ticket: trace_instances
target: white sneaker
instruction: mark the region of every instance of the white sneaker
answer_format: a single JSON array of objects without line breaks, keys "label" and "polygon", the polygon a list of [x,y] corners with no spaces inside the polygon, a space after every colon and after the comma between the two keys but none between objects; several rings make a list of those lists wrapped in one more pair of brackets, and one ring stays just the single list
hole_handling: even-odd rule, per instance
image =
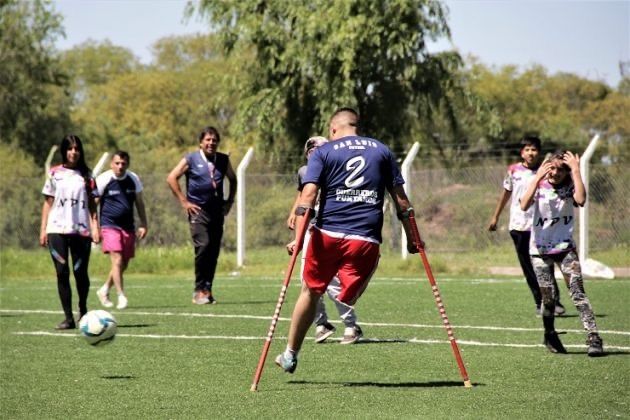
[{"label": "white sneaker", "polygon": [[107,291],[102,288],[101,288],[96,291],[96,293],[98,298],[102,306],[109,308],[113,307],[113,303],[109,300],[108,293]]},{"label": "white sneaker", "polygon": [[124,309],[127,307],[128,303],[128,301],[125,295],[119,295],[118,298],[117,309]]}]

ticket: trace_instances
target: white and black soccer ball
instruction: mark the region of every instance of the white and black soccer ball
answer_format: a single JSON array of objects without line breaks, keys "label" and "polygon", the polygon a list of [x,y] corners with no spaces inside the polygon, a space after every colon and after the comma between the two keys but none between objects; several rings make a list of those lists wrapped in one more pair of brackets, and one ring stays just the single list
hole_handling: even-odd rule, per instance
[{"label": "white and black soccer ball", "polygon": [[79,326],[79,333],[90,345],[97,346],[103,345],[111,342],[115,337],[117,329],[117,323],[114,317],[109,312],[102,310],[93,310],[88,312],[80,319]]}]

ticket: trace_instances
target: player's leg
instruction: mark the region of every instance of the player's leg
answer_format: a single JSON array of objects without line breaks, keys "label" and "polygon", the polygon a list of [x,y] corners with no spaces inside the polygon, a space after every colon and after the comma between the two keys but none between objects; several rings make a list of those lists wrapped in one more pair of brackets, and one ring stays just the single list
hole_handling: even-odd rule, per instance
[{"label": "player's leg", "polygon": [[80,319],[87,311],[87,300],[89,292],[90,283],[88,271],[92,243],[91,238],[74,235],[69,235],[70,252],[72,256],[73,269],[78,295],[79,317]]},{"label": "player's leg", "polygon": [[[122,230],[120,232],[121,236],[122,250],[120,254],[119,273],[119,287],[117,287],[118,295],[117,309],[125,309],[128,305],[128,301],[127,296],[124,290],[124,273],[128,266],[129,260],[135,256],[135,233]],[[112,262],[112,267],[114,266]]]},{"label": "player's leg", "polygon": [[210,303],[216,303],[212,293],[213,289],[213,283],[218,261],[224,229],[224,215],[221,213],[212,214],[208,229],[209,240],[208,249],[208,260],[207,271],[208,269],[207,281],[205,289],[209,292],[209,297]]},{"label": "player's leg", "polygon": [[65,318],[61,323],[57,325],[56,329],[70,329],[76,327],[72,311],[72,292],[70,286],[69,278],[70,274],[68,258],[68,241],[66,235],[56,234],[48,234],[48,246],[55,268],[57,280],[57,287],[60,300],[64,312]]},{"label": "player's leg", "polygon": [[329,297],[334,303],[338,313],[345,327],[344,331],[344,335],[341,341],[341,344],[352,344],[357,342],[363,335],[362,330],[357,323],[357,318],[355,308],[338,300],[338,297],[341,291],[341,284],[337,275],[335,276],[325,291]]},{"label": "player's leg", "polygon": [[293,373],[297,365],[297,356],[307,332],[315,317],[317,302],[322,296],[337,270],[341,259],[341,255],[337,248],[338,240],[327,236],[317,230],[313,230],[308,246],[305,250],[305,268],[304,266],[302,288],[292,315],[287,347],[284,352],[276,357],[276,364],[283,368],[286,372]]},{"label": "player's leg", "polygon": [[530,232],[511,230],[510,235],[513,241],[517,256],[528,286],[535,302],[537,315],[540,315],[542,311],[541,306],[542,298],[536,275],[533,268],[529,251],[529,246]]},{"label": "player's leg", "polygon": [[575,251],[571,251],[564,255],[559,263],[560,269],[565,279],[572,301],[576,308],[580,316],[584,328],[588,333],[587,343],[589,356],[599,356],[603,354],[603,341],[599,335],[592,306],[588,297],[585,292],[579,259]]},{"label": "player's leg", "polygon": [[544,328],[544,343],[548,350],[554,353],[567,353],[561,342],[555,329],[555,290],[553,286],[554,276],[553,260],[549,257],[543,256],[531,256],[532,263],[538,282],[541,294],[542,302],[542,316]]},{"label": "player's leg", "polygon": [[[317,301],[314,319],[315,328],[315,343],[323,343],[334,333],[335,327],[329,323],[325,307],[323,296]],[[304,279],[303,277],[305,265],[306,253],[310,239],[310,230],[307,228],[303,242],[303,248],[304,252],[302,252],[301,257],[300,275],[301,283],[304,284]]]},{"label": "player's leg", "polygon": [[323,295],[308,288],[307,284],[302,284],[301,292],[296,303],[292,314],[288,337],[288,342],[285,351],[276,357],[275,363],[288,373],[293,373],[297,367],[298,355],[303,343],[305,337],[314,319],[317,302]]},{"label": "player's leg", "polygon": [[[359,240],[343,240],[343,258],[337,274],[340,284],[340,290],[336,297],[339,302],[347,306],[352,307],[366,289],[378,265],[380,255],[378,243]],[[356,325],[350,328],[346,328],[341,344],[351,344],[355,343],[362,337],[363,333],[360,327]]]},{"label": "player's leg", "polygon": [[[510,234],[513,240],[519,262],[528,285],[536,304],[536,309],[537,315],[540,315],[542,311],[541,306],[541,294],[535,272],[534,271],[529,253],[529,245],[531,236],[531,232],[527,231],[521,231],[511,230]],[[555,308],[554,306],[555,315],[562,315],[565,313],[565,309],[560,302],[560,295],[556,279],[554,277],[553,284],[555,292]]]},{"label": "player's leg", "polygon": [[[116,252],[120,253],[122,249],[120,230],[113,228],[103,227],[101,230],[101,248],[104,254],[111,254],[112,252]],[[106,308],[111,308],[113,305],[109,298],[109,292],[112,287],[114,287],[114,276],[116,275],[113,264],[111,264],[107,279],[103,285],[98,289],[96,290],[96,294],[102,306]]]},{"label": "player's leg", "polygon": [[193,298],[193,303],[198,304],[206,304],[210,302],[208,297],[209,293],[207,289],[207,284],[210,283],[209,274],[209,249],[210,245],[209,226],[210,221],[206,212],[202,210],[197,214],[189,216],[190,229],[195,255],[194,261],[195,271],[195,284]]}]

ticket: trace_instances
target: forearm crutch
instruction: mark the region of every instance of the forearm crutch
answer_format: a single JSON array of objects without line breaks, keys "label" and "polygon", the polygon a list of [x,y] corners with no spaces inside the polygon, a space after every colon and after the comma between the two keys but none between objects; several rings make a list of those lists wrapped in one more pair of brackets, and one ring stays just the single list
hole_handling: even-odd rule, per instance
[{"label": "forearm crutch", "polygon": [[410,230],[415,244],[418,250],[424,266],[426,273],[430,283],[435,300],[437,306],[448,336],[459,370],[464,382],[464,387],[469,388],[473,387],[470,381],[454,335],[453,330],[446,314],[445,308],[436,282],[434,277],[427,257],[424,248],[416,222],[413,210],[409,210],[409,216]]},{"label": "forearm crutch", "polygon": [[309,222],[312,209],[306,209],[304,216],[297,227],[295,248],[290,260],[273,316],[263,347],[261,355],[256,369],[250,391],[257,391],[259,383],[267,356],[271,343],[277,324],[282,306],[286,297],[286,292],[290,283],[291,277],[299,252],[302,247],[307,227]]}]

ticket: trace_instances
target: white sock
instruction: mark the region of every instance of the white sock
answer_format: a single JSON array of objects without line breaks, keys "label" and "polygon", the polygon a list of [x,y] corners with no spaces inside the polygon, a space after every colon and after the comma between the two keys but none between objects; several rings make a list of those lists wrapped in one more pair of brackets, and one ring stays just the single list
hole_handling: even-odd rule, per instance
[{"label": "white sock", "polygon": [[287,348],[285,350],[285,356],[289,358],[296,358],[297,356],[297,352],[289,347],[287,345]]}]

